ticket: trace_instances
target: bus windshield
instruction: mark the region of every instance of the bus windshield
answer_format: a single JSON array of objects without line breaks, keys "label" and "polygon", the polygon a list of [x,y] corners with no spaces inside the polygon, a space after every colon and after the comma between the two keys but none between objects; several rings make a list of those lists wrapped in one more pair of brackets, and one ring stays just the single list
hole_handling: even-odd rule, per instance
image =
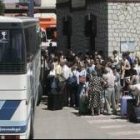
[{"label": "bus windshield", "polygon": [[25,48],[24,46],[23,31],[19,29],[7,30],[0,29],[0,64],[22,64],[25,60],[24,55],[25,57],[24,51],[25,53],[24,48]]}]

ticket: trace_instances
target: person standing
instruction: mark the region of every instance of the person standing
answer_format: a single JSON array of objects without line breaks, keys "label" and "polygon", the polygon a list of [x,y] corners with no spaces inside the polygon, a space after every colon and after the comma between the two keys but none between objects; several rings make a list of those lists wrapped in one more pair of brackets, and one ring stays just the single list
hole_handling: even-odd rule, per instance
[{"label": "person standing", "polygon": [[140,80],[140,60],[138,56],[136,56],[135,59],[134,64],[134,68],[137,72],[137,81],[139,84]]},{"label": "person standing", "polygon": [[69,86],[70,98],[70,107],[74,107],[74,104],[76,108],[77,104],[77,101],[76,96],[78,89],[78,79],[77,81],[79,74],[79,73],[77,69],[77,66],[74,65],[71,69],[72,73],[71,78],[70,76],[71,82]]},{"label": "person standing", "polygon": [[120,75],[115,66],[113,69],[113,70],[115,81],[115,86],[114,84],[115,91],[115,95],[116,107],[120,106],[119,105],[120,97],[120,88],[121,90],[120,81]]},{"label": "person standing", "polygon": [[91,109],[92,117],[95,113],[96,110],[98,115],[100,114],[101,104],[101,97],[102,85],[102,81],[101,77],[97,76],[97,72],[96,71],[92,71],[91,74],[90,78],[89,79],[89,88],[88,86],[87,91],[89,102],[89,108]]},{"label": "person standing", "polygon": [[127,80],[130,80],[130,71],[131,67],[130,63],[127,58],[128,58],[128,54],[127,53],[123,53],[122,58],[123,58],[122,65],[121,80],[121,85],[123,88],[123,96],[125,92],[128,92],[128,88],[129,84],[128,84]]},{"label": "person standing", "polygon": [[114,49],[112,58],[114,65],[118,65],[119,64],[121,59],[118,54],[118,52],[119,51],[115,50]]},{"label": "person standing", "polygon": [[84,89],[86,85],[86,78],[87,74],[86,70],[85,65],[82,61],[80,64],[80,69],[79,73],[78,82],[79,85],[78,86],[77,99],[77,107],[81,106],[80,105],[80,98],[81,94],[83,94],[85,89]]},{"label": "person standing", "polygon": [[105,67],[105,74],[103,74],[103,79],[106,83],[105,86],[105,100],[106,104],[107,112],[108,115],[112,114],[111,110],[111,106],[112,104],[113,112],[116,113],[116,108],[115,97],[115,93],[114,86],[115,82],[114,75],[112,71],[109,67]]},{"label": "person standing", "polygon": [[67,81],[70,76],[71,76],[71,72],[70,68],[66,65],[66,61],[65,60],[61,60],[60,62],[61,70],[61,74],[59,76],[60,87],[60,91],[63,95],[63,104],[64,106],[68,106],[68,98],[67,85]]}]

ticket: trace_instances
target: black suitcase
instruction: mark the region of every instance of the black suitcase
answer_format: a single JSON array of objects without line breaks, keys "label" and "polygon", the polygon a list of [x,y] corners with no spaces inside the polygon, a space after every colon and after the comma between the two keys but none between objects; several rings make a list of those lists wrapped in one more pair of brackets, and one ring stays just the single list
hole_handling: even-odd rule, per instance
[{"label": "black suitcase", "polygon": [[62,101],[63,98],[61,97],[63,97],[62,94],[62,93],[57,92],[54,88],[51,92],[50,94],[49,92],[48,99],[48,109],[51,110],[62,110],[63,106],[62,105],[63,102]]},{"label": "black suitcase", "polygon": [[129,121],[132,122],[136,123],[140,123],[140,107],[136,107],[136,100],[135,99],[131,99],[127,101],[128,105],[127,103],[127,116]]}]

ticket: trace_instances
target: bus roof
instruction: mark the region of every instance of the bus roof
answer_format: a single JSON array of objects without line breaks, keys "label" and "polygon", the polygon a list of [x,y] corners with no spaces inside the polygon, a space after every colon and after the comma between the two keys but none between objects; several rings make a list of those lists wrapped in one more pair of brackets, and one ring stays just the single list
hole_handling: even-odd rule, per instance
[{"label": "bus roof", "polygon": [[40,21],[36,18],[24,17],[10,17],[0,16],[0,23],[18,23],[31,22],[35,22]]}]

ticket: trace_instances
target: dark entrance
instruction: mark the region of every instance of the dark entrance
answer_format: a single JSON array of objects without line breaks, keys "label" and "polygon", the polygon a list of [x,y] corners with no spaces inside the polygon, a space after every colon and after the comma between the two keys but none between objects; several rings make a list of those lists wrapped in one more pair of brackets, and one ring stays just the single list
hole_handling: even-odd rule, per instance
[{"label": "dark entrance", "polygon": [[70,50],[71,48],[71,42],[72,28],[72,18],[69,16],[67,16],[63,18],[63,35],[67,36],[67,49]]},{"label": "dark entrance", "polygon": [[90,13],[89,14],[85,16],[85,36],[89,37],[90,38],[89,45],[89,50],[91,51],[95,51],[96,50],[95,45],[95,40],[97,29],[97,23],[96,16]]}]

